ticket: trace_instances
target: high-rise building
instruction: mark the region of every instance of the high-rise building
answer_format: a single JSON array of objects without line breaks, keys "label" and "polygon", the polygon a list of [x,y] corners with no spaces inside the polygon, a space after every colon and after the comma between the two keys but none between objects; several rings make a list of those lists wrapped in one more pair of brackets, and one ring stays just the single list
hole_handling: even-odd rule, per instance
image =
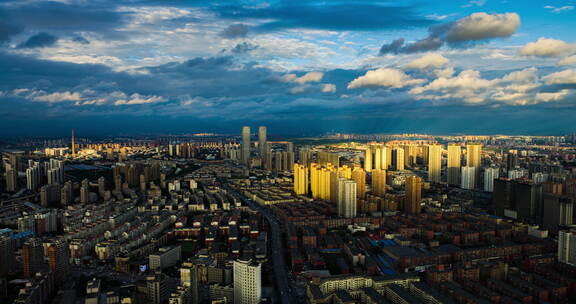
[{"label": "high-rise building", "polygon": [[76,156],[76,151],[75,140],[74,129],[72,129],[72,133],[71,144],[72,157],[75,158]]},{"label": "high-rise building", "polygon": [[47,247],[48,258],[48,262],[50,270],[54,273],[55,281],[60,283],[68,278],[69,268],[69,254],[67,241],[63,238],[59,238],[55,240],[50,242],[49,242]]},{"label": "high-rise building", "polygon": [[574,198],[569,196],[560,195],[547,193],[543,195],[543,228],[554,234],[556,234],[561,226],[573,225],[573,220]]},{"label": "high-rise building", "polygon": [[[360,199],[364,199],[366,194],[366,172],[360,167],[355,167],[351,174],[351,178],[356,182],[357,186],[357,197]],[[375,171],[374,169],[373,172]]]},{"label": "high-rise building", "polygon": [[85,204],[89,202],[90,187],[88,179],[84,179],[81,184],[80,191],[80,202]]},{"label": "high-rise building", "polygon": [[369,147],[365,149],[364,154],[364,170],[367,172],[371,172],[372,170],[372,166],[373,162],[372,155],[373,155],[372,151],[370,147]]},{"label": "high-rise building", "polygon": [[448,184],[453,185],[461,185],[461,176],[460,178],[461,172],[461,146],[456,144],[449,144],[448,147],[447,173],[447,180]]},{"label": "high-rise building", "polygon": [[420,177],[414,176],[409,176],[406,180],[405,185],[406,199],[405,212],[411,214],[419,214],[421,211],[421,197],[422,181]]},{"label": "high-rise building", "polygon": [[233,262],[234,304],[259,304],[261,299],[262,286],[261,285],[261,264],[248,260],[240,259]]},{"label": "high-rise building", "polygon": [[576,232],[572,231],[560,231],[558,238],[558,251],[557,255],[559,263],[564,263],[572,265],[576,265]]},{"label": "high-rise building", "polygon": [[5,175],[6,181],[6,191],[11,192],[16,192],[18,189],[18,173],[14,166],[10,164],[6,164],[6,171]]},{"label": "high-rise building", "polygon": [[242,138],[241,149],[242,159],[243,163],[248,164],[249,164],[250,160],[250,152],[251,146],[250,139],[251,135],[249,126],[244,126],[242,129]]},{"label": "high-rise building", "polygon": [[330,165],[327,167],[323,167],[315,163],[312,163],[310,169],[310,173],[311,187],[312,197],[315,198],[327,200],[330,200],[331,194],[331,171],[335,171],[334,167]]},{"label": "high-rise building", "polygon": [[338,178],[338,201],[337,205],[338,207],[338,215],[342,217],[351,218],[356,217],[357,201],[357,185],[355,181],[343,178]]},{"label": "high-rise building", "polygon": [[258,141],[260,154],[261,156],[265,155],[266,150],[267,134],[267,128],[264,126],[260,126],[258,130]]},{"label": "high-rise building", "polygon": [[44,262],[44,254],[42,242],[36,238],[29,238],[23,245],[22,251],[23,267],[24,273],[24,277],[29,278],[33,277],[36,273],[43,268]]},{"label": "high-rise building", "polygon": [[39,164],[35,163],[33,166],[29,167],[26,171],[27,185],[27,189],[33,191],[35,191],[40,185],[41,180],[40,179],[41,175],[40,174],[40,169]]},{"label": "high-rise building", "polygon": [[494,188],[494,179],[498,178],[499,176],[499,168],[495,167],[490,167],[485,169],[484,174],[484,191],[489,192],[493,192]]},{"label": "high-rise building", "polygon": [[441,182],[441,178],[442,156],[442,146],[438,144],[428,145],[428,179],[430,182],[439,183]]},{"label": "high-rise building", "polygon": [[148,301],[150,301],[146,303],[160,304],[164,303],[168,298],[169,296],[166,279],[166,275],[165,275],[160,272],[157,272],[152,275],[146,276],[146,285],[147,289],[146,290]]},{"label": "high-rise building", "polygon": [[199,282],[198,265],[195,264],[189,261],[185,261],[182,265],[180,269],[181,283],[182,285],[190,287],[191,304],[196,304],[200,303],[199,300]]},{"label": "high-rise building", "polygon": [[308,169],[305,165],[298,164],[294,164],[294,192],[298,195],[307,195],[308,193],[308,182],[309,178]]},{"label": "high-rise building", "polygon": [[374,151],[374,165],[373,169],[376,170],[378,170],[382,169],[382,159],[381,155],[382,155],[381,147],[379,146],[377,146]]},{"label": "high-rise building", "polygon": [[15,249],[14,240],[10,236],[6,235],[0,235],[0,277],[4,277],[8,274],[14,272],[15,260]]},{"label": "high-rise building", "polygon": [[475,189],[476,171],[476,167],[466,166],[461,168],[461,188],[470,190]]},{"label": "high-rise building", "polygon": [[373,194],[379,196],[383,196],[386,192],[386,182],[387,174],[386,170],[373,170],[372,173],[372,190]]},{"label": "high-rise building", "polygon": [[518,167],[519,165],[519,159],[517,153],[511,151],[507,153],[506,162],[506,170],[509,171],[514,169]]},{"label": "high-rise building", "polygon": [[417,145],[409,144],[410,145],[405,145],[403,146],[404,156],[404,166],[410,168],[414,167],[416,163],[418,152],[418,147]]},{"label": "high-rise building", "polygon": [[404,170],[404,164],[405,159],[404,154],[405,153],[404,149],[400,147],[397,147],[392,150],[392,154],[393,164],[395,171],[400,171]]},{"label": "high-rise building", "polygon": [[474,188],[478,186],[477,182],[478,183],[480,175],[481,158],[482,150],[482,145],[477,143],[470,143],[466,145],[467,152],[466,157],[466,166],[469,167],[474,167],[475,169]]}]

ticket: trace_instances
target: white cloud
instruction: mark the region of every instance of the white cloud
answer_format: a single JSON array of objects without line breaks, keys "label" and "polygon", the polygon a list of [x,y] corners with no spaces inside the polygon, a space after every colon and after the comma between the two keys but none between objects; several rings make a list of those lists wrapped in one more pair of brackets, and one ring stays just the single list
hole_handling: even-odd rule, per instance
[{"label": "white cloud", "polygon": [[520,18],[518,14],[514,13],[494,14],[490,14],[479,12],[458,20],[454,24],[447,33],[446,41],[451,42],[460,42],[472,40],[480,40],[501,37],[508,37],[512,35],[520,25]]},{"label": "white cloud", "polygon": [[53,103],[68,101],[80,101],[83,97],[77,92],[71,92],[67,91],[63,92],[56,92],[47,94],[43,91],[36,91],[32,93],[31,99],[34,101]]},{"label": "white cloud", "polygon": [[526,44],[519,50],[519,54],[525,56],[553,57],[558,56],[565,54],[574,50],[574,46],[567,43],[561,40],[541,37],[535,42],[531,42]]},{"label": "white cloud", "polygon": [[576,69],[569,69],[562,71],[553,73],[543,77],[544,81],[545,79],[546,84],[576,84]]},{"label": "white cloud", "polygon": [[419,84],[426,81],[422,79],[415,79],[406,74],[402,71],[397,69],[389,68],[380,68],[380,69],[368,71],[365,75],[359,77],[351,81],[348,85],[347,89],[352,89],[364,87],[384,87],[399,88],[411,85]]},{"label": "white cloud", "polygon": [[120,99],[118,100],[113,104],[118,105],[138,105],[145,104],[158,103],[166,101],[166,99],[160,96],[151,96],[141,95],[137,93],[133,93],[128,99]]},{"label": "white cloud", "polygon": [[454,68],[452,67],[447,67],[449,68],[442,69],[438,69],[434,71],[434,75],[435,74],[437,78],[447,78],[451,77],[454,73]]},{"label": "white cloud", "polygon": [[411,69],[425,69],[433,67],[436,68],[440,67],[448,63],[450,61],[440,54],[434,53],[430,53],[423,56],[408,63],[405,67]]},{"label": "white cloud", "polygon": [[558,65],[571,65],[576,64],[576,55],[571,55],[573,56],[566,57],[562,59],[558,62]]},{"label": "white cloud", "polygon": [[492,85],[493,81],[484,79],[480,77],[480,72],[475,70],[464,70],[454,77],[448,78],[439,78],[433,81],[427,85],[423,87],[418,87],[414,88],[409,92],[412,94],[419,94],[426,91],[433,90],[444,90],[459,89],[476,90],[486,88]]},{"label": "white cloud", "polygon": [[527,68],[519,71],[515,71],[510,73],[506,75],[502,78],[502,81],[506,82],[521,83],[525,83],[536,82],[538,79],[537,73],[537,69],[533,67],[529,68]]},{"label": "white cloud", "polygon": [[324,84],[324,86],[322,88],[322,92],[325,93],[332,93],[336,92],[336,85],[332,84]]},{"label": "white cloud", "polygon": [[294,82],[302,85],[303,84],[311,82],[318,82],[322,80],[324,74],[321,72],[309,72],[300,77],[296,77],[298,76],[294,74],[287,74],[282,77],[282,80],[286,82]]},{"label": "white cloud", "polygon": [[563,99],[571,93],[573,91],[566,89],[557,92],[543,93],[539,93],[536,95],[536,99],[540,101],[546,102],[562,100]]},{"label": "white cloud", "polygon": [[569,5],[558,7],[553,6],[549,5],[547,5],[543,7],[547,9],[554,13],[561,13],[566,11],[570,11],[574,9],[575,7],[571,5]]}]

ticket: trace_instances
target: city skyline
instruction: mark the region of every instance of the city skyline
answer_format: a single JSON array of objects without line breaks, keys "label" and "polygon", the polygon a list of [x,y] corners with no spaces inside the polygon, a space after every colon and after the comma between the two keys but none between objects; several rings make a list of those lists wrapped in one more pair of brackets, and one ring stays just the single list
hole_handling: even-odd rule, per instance
[{"label": "city skyline", "polygon": [[2,1],[0,12],[0,135],[63,135],[74,127],[80,134],[105,135],[200,131],[231,132],[243,125],[266,125],[277,134],[318,134],[327,132],[362,133],[400,133],[405,132],[438,133],[561,135],[573,132],[576,73],[576,48],[571,30],[576,24],[574,1],[521,2],[517,1],[343,1],[235,1],[212,3],[192,1],[69,1]]}]

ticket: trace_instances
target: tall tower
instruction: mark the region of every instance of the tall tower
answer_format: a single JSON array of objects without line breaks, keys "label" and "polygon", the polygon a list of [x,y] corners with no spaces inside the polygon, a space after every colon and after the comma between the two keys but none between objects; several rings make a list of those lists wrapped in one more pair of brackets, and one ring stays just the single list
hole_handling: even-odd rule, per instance
[{"label": "tall tower", "polygon": [[448,184],[453,185],[459,185],[461,181],[460,175],[461,171],[461,149],[460,145],[456,144],[448,144],[448,152],[447,175],[447,180]]},{"label": "tall tower", "polygon": [[0,235],[0,276],[5,276],[8,274],[13,272],[15,264],[15,251],[14,240],[10,236],[4,235]]},{"label": "tall tower", "polygon": [[437,144],[428,146],[428,180],[431,182],[437,183],[441,182],[441,175],[442,153],[442,146]]},{"label": "tall tower", "polygon": [[494,179],[498,178],[499,176],[499,168],[495,167],[489,167],[491,168],[486,168],[484,172],[484,191],[489,192],[493,192],[494,186]]},{"label": "tall tower", "polygon": [[404,154],[405,152],[403,148],[401,147],[396,147],[393,151],[392,155],[393,153],[394,169],[397,171],[403,171],[404,169]]},{"label": "tall tower", "polygon": [[479,178],[481,159],[482,145],[477,143],[471,143],[466,145],[467,150],[466,159],[466,166],[475,168],[475,173],[474,188],[478,187],[477,186],[477,182]]},{"label": "tall tower", "polygon": [[234,304],[259,304],[261,299],[261,264],[247,260],[240,259],[233,262],[233,264]]},{"label": "tall tower", "polygon": [[367,172],[371,172],[372,170],[372,162],[373,164],[372,155],[372,151],[371,147],[367,147],[369,148],[366,148],[364,158],[364,170]]},{"label": "tall tower", "polygon": [[414,214],[419,214],[421,210],[421,204],[420,206],[421,196],[422,182],[421,178],[415,176],[411,176],[406,179],[405,185],[406,197],[405,213]]},{"label": "tall tower", "polygon": [[338,215],[342,217],[351,218],[356,216],[357,202],[357,185],[355,181],[342,178],[338,178],[338,200],[337,204],[338,208]]},{"label": "tall tower", "polygon": [[378,196],[382,196],[385,194],[386,190],[386,170],[373,170],[372,175],[372,190],[373,194]]},{"label": "tall tower", "polygon": [[[364,199],[366,195],[366,172],[360,167],[355,167],[351,175],[352,179],[356,182],[357,186],[357,197],[360,199]],[[375,173],[376,170],[371,171]]]},{"label": "tall tower", "polygon": [[23,261],[24,277],[29,278],[33,277],[37,271],[41,269],[44,262],[44,257],[43,246],[39,239],[35,238],[30,238],[23,244],[22,255]]},{"label": "tall tower", "polygon": [[72,157],[74,158],[76,157],[75,142],[74,129],[72,129],[72,137],[71,141]]},{"label": "tall tower", "polygon": [[304,165],[298,164],[294,164],[294,192],[298,195],[307,195],[308,193],[308,182],[309,178],[308,169],[309,168]]},{"label": "tall tower", "polygon": [[475,184],[476,176],[476,168],[474,167],[466,166],[461,168],[461,188],[466,189],[475,189],[476,187],[476,182]]},{"label": "tall tower", "polygon": [[54,273],[56,282],[63,282],[68,277],[69,269],[69,258],[68,245],[65,239],[61,238],[63,239],[58,239],[48,244],[48,256],[49,266],[50,270]]},{"label": "tall tower", "polygon": [[242,162],[246,164],[249,164],[250,156],[250,127],[245,125],[242,129],[242,137],[241,150]]},{"label": "tall tower", "polygon": [[263,157],[264,157],[266,151],[267,133],[267,128],[264,126],[260,126],[258,130],[258,137],[260,156]]}]

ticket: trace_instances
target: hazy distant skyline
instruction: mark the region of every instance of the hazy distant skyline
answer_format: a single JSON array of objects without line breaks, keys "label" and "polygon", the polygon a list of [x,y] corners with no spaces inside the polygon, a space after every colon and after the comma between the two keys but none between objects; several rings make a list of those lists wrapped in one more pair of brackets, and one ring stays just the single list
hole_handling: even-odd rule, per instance
[{"label": "hazy distant skyline", "polygon": [[339,0],[243,1],[60,0],[56,1],[19,0],[0,2],[0,135],[65,135],[72,128],[89,135],[161,133],[211,132],[238,133],[242,125],[267,125],[271,133],[291,135],[329,132],[372,133],[420,132],[434,134],[515,134],[560,135],[576,131],[576,41],[573,31],[576,26],[576,1],[549,0],[545,1],[490,0],[420,1]]}]

